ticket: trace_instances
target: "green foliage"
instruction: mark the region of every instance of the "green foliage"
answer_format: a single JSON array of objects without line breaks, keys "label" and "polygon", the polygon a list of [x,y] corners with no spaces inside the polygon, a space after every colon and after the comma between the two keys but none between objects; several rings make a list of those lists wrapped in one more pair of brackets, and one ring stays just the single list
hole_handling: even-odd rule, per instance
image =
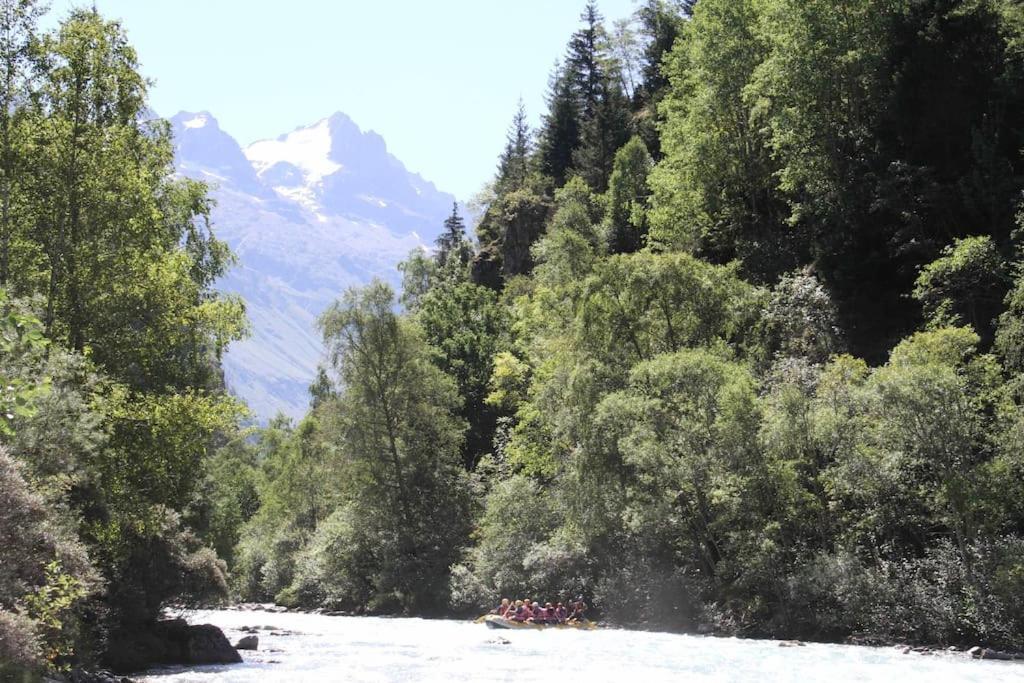
[{"label": "green foliage", "polygon": [[233,257],[211,231],[205,186],[171,177],[173,150],[165,122],[144,122],[146,83],[120,26],[80,9],[50,34],[38,35],[33,2],[14,0],[0,21],[0,283],[15,299],[0,299],[0,439],[23,465],[0,453],[0,546],[0,654],[20,667],[68,658],[92,595],[113,643],[144,627],[170,599],[195,603],[223,598],[231,560],[233,589],[241,598],[360,611],[428,614],[490,606],[497,597],[580,596],[618,621],[761,635],[838,638],[851,636],[1015,646],[1023,636],[1024,498],[1024,286],[1009,277],[1024,144],[1017,122],[1024,107],[1024,18],[1015,3],[888,0],[720,0],[643,2],[633,24],[607,29],[592,2],[551,80],[547,112],[536,135],[519,109],[482,208],[476,255],[455,206],[433,253],[418,249],[403,265],[402,313],[382,283],[346,293],[320,320],[330,360],[312,387],[313,410],[294,426],[286,418],[240,433],[241,407],[224,395],[218,362],[226,344],[245,333],[244,304],[213,291]]},{"label": "green foliage", "polygon": [[493,370],[493,358],[504,348],[508,319],[507,313],[492,290],[467,282],[457,282],[435,286],[422,299],[416,313],[416,320],[422,328],[427,342],[438,351],[437,366],[454,380],[463,404],[459,412],[468,425],[463,460],[467,470],[472,470],[478,458],[490,448],[494,433],[496,415],[485,402]]},{"label": "green foliage", "polygon": [[736,2],[702,1],[666,60],[663,71],[669,80],[668,96],[662,102],[661,146],[665,156],[652,175],[653,205],[651,216],[653,242],[672,248],[703,251],[716,260],[742,259],[747,272],[758,280],[794,268],[794,231],[781,227],[782,207],[773,176],[778,167],[772,159],[765,130],[752,120],[754,107],[748,92],[754,73],[768,53],[768,46],[757,30],[763,16],[765,3],[743,0]]},{"label": "green foliage", "polygon": [[[182,520],[182,512],[193,511],[214,443],[235,430],[243,409],[225,394],[219,360],[227,344],[247,331],[242,301],[216,293],[214,285],[233,263],[232,253],[213,235],[209,221],[211,203],[204,184],[174,177],[170,126],[148,115],[146,79],[139,72],[137,56],[118,23],[105,20],[94,10],[74,10],[46,33],[36,27],[42,9],[29,0],[9,0],[0,7],[0,284],[0,440],[23,465],[25,483],[5,487],[47,539],[34,539],[39,557],[19,556],[36,572],[0,586],[0,603],[6,611],[23,608],[33,624],[22,641],[52,666],[102,658],[98,645],[115,647],[117,637],[146,627],[170,600],[201,601],[225,591],[225,566]],[[188,521],[198,526],[210,523],[196,513]],[[12,629],[26,620],[5,619]]]},{"label": "green foliage", "polygon": [[995,338],[995,348],[1003,359],[1008,370],[1019,374],[1024,372],[1024,277],[1018,276],[1013,287],[1007,295],[1005,300],[1006,310],[998,317],[998,325]]},{"label": "green foliage", "polygon": [[1009,283],[1005,264],[990,236],[977,236],[958,240],[944,249],[941,257],[924,267],[916,281],[913,296],[922,304],[926,318],[936,325],[969,325],[990,339],[994,320],[1001,308]]},{"label": "green foliage", "polygon": [[[462,568],[454,573],[452,593],[459,598],[456,607],[473,609],[494,601],[494,596],[518,596],[521,600],[536,595],[557,595],[572,589],[578,579],[580,552],[568,539],[553,537],[564,515],[557,498],[526,477],[514,476],[497,484],[489,496],[474,539],[475,543]],[[564,554],[557,558],[549,556],[554,550]]]},{"label": "green foliage", "polygon": [[367,608],[397,608],[409,611],[435,610],[445,604],[446,572],[466,531],[465,518],[469,502],[465,476],[458,457],[464,426],[456,416],[458,406],[454,383],[432,364],[421,330],[413,323],[393,313],[393,292],[381,282],[362,290],[352,290],[324,314],[321,322],[330,356],[345,390],[322,408],[324,442],[339,470],[338,503],[349,502],[360,537],[371,539],[357,551],[358,574],[335,579],[373,585]]},{"label": "green foliage", "polygon": [[532,247],[533,258],[538,264],[535,276],[536,281],[552,288],[563,289],[579,282],[590,273],[597,259],[604,251],[598,223],[602,208],[601,203],[582,179],[575,177],[556,193],[554,214],[545,233]]},{"label": "green foliage", "polygon": [[76,537],[72,525],[60,517],[24,479],[19,464],[0,448],[0,541],[4,548],[4,561],[0,566],[0,613],[3,624],[0,629],[10,630],[0,645],[4,661],[11,661],[26,666],[63,664],[71,654],[77,637],[83,599],[97,591],[99,584],[98,577],[84,547]]},{"label": "green foliage", "polygon": [[262,502],[258,469],[257,450],[250,442],[253,437],[250,431],[244,431],[219,448],[210,458],[205,480],[200,486],[197,500],[193,501],[188,510],[189,525],[202,531],[203,538],[230,567],[235,564],[235,550],[241,540],[241,529],[259,510]]},{"label": "green foliage", "polygon": [[47,350],[48,342],[44,336],[41,322],[30,314],[16,309],[7,300],[7,293],[0,288],[0,313],[3,317],[0,321],[0,357],[7,361],[4,368],[0,369],[0,436],[12,437],[14,433],[12,424],[16,419],[32,417],[36,409],[36,403],[47,395],[50,388],[48,376],[25,376],[12,366],[29,367],[39,362]]},{"label": "green foliage", "polygon": [[56,662],[69,657],[74,653],[71,637],[63,633],[66,627],[65,623],[76,604],[89,594],[89,590],[80,578],[63,572],[60,563],[54,560],[45,567],[46,583],[24,598],[25,612],[38,624],[38,628],[49,645],[43,655],[48,662]]},{"label": "green foliage", "polygon": [[817,278],[805,272],[785,274],[774,287],[764,317],[766,339],[765,344],[777,358],[798,357],[814,363],[823,363],[843,348],[843,341],[834,302]]},{"label": "green foliage", "polygon": [[437,238],[436,243],[438,251],[436,259],[439,271],[443,273],[451,272],[454,279],[464,279],[469,262],[472,256],[472,246],[467,238],[464,222],[458,211],[458,203],[453,205],[452,214],[444,221],[444,232]]},{"label": "green foliage", "polygon": [[647,207],[648,192],[647,181],[653,162],[644,142],[638,137],[634,137],[616,153],[613,169],[609,181],[605,236],[609,253],[629,253],[637,251],[645,245],[648,230]]}]

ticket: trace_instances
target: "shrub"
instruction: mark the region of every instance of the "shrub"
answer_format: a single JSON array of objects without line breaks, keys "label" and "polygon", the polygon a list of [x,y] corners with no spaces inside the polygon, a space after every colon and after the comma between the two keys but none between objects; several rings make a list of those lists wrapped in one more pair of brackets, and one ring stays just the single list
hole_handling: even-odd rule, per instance
[{"label": "shrub", "polygon": [[0,447],[0,546],[3,550],[3,560],[0,564],[0,615],[5,615],[0,621],[0,650],[14,662],[36,663],[41,659],[50,663],[70,655],[76,631],[78,610],[84,598],[98,587],[98,579],[84,547],[56,514],[22,477],[19,464]]},{"label": "shrub", "polygon": [[666,628],[692,628],[699,609],[696,599],[699,592],[678,569],[651,557],[638,554],[625,553],[621,563],[605,572],[597,582],[593,594],[594,602],[600,609],[603,616],[618,623],[654,626]]},{"label": "shrub", "polygon": [[0,680],[16,680],[28,671],[40,667],[43,663],[41,643],[36,628],[36,622],[24,615],[7,611],[0,607]]},{"label": "shrub", "polygon": [[299,604],[309,606],[320,605],[333,609],[358,610],[367,607],[374,592],[371,567],[368,561],[372,556],[372,543],[359,531],[358,524],[359,519],[352,506],[345,506],[336,510],[319,525],[312,539],[296,558],[295,578],[289,590]]}]

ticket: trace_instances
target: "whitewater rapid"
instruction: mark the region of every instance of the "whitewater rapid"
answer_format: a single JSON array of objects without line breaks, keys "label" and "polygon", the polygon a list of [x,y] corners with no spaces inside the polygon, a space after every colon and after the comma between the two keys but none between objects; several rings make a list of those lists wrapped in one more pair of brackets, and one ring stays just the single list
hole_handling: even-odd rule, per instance
[{"label": "whitewater rapid", "polygon": [[1024,663],[971,660],[961,653],[903,654],[899,649],[817,644],[781,648],[778,642],[613,630],[494,631],[467,621],[338,617],[291,613],[277,614],[259,611],[201,611],[183,615],[192,623],[212,623],[222,628],[233,643],[244,634],[243,627],[259,627],[259,651],[242,653],[243,665],[156,670],[140,678],[151,683],[283,683],[343,681],[573,681],[631,683],[654,681],[718,682],[730,681],[797,682],[897,681],[901,683],[949,681],[1024,682]]}]

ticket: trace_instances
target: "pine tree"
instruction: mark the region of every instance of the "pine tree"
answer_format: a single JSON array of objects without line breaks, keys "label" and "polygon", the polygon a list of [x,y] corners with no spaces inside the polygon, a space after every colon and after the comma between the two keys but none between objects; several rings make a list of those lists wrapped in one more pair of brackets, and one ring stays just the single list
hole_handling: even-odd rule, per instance
[{"label": "pine tree", "polygon": [[603,81],[605,76],[600,52],[604,37],[603,18],[597,8],[596,3],[590,0],[587,4],[580,18],[584,26],[573,34],[568,45],[567,70],[580,107],[581,118],[586,121],[593,119],[596,113]]},{"label": "pine tree", "polygon": [[637,11],[636,16],[646,40],[642,70],[642,82],[639,88],[639,98],[646,102],[659,100],[658,94],[668,85],[668,80],[662,71],[662,63],[666,55],[672,48],[682,31],[684,17],[691,17],[697,0],[647,0]]},{"label": "pine tree", "polygon": [[539,146],[539,156],[541,171],[553,180],[556,187],[564,185],[573,167],[572,156],[580,141],[580,113],[569,71],[556,64],[549,85],[549,93],[547,98],[548,112],[544,119]]},{"label": "pine tree", "polygon": [[573,154],[574,167],[578,169],[580,174],[596,192],[606,191],[616,152],[629,140],[631,115],[628,102],[618,80],[605,76],[602,81],[593,116],[584,120],[581,129],[581,137],[580,144]]},{"label": "pine tree", "polygon": [[449,266],[464,274],[472,255],[472,247],[466,236],[465,222],[459,213],[457,201],[455,202],[450,216],[444,221],[444,230],[435,242],[437,248],[436,259],[439,271],[444,272]]},{"label": "pine tree", "polygon": [[500,158],[496,183],[496,190],[499,196],[523,188],[526,184],[530,169],[530,156],[533,148],[532,135],[528,122],[524,103],[520,98],[515,116],[507,134],[506,146]]},{"label": "pine tree", "polygon": [[609,43],[600,13],[592,0],[587,5],[581,17],[584,26],[576,31],[569,42],[566,73],[575,98],[579,114],[579,142],[572,155],[573,165],[595,190],[602,191],[606,188],[615,152],[629,139],[629,105],[622,88],[620,73],[610,73],[619,69],[609,54]]}]

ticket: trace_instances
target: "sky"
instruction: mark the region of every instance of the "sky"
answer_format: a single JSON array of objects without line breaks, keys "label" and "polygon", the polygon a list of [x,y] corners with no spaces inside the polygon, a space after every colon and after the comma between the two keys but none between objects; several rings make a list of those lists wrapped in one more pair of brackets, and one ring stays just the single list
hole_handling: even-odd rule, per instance
[{"label": "sky", "polygon": [[[154,81],[149,102],[158,115],[170,117],[179,111],[209,111],[243,146],[260,139],[273,138],[342,110],[362,127],[381,133],[393,155],[442,189],[466,201],[492,178],[506,132],[521,96],[534,124],[544,111],[544,95],[553,63],[563,56],[568,38],[578,26],[585,0],[94,0],[104,17],[120,19],[139,55],[143,74]],[[608,22],[631,15],[636,0],[599,0],[598,5]],[[52,0],[47,25],[54,22],[83,0]]]}]

